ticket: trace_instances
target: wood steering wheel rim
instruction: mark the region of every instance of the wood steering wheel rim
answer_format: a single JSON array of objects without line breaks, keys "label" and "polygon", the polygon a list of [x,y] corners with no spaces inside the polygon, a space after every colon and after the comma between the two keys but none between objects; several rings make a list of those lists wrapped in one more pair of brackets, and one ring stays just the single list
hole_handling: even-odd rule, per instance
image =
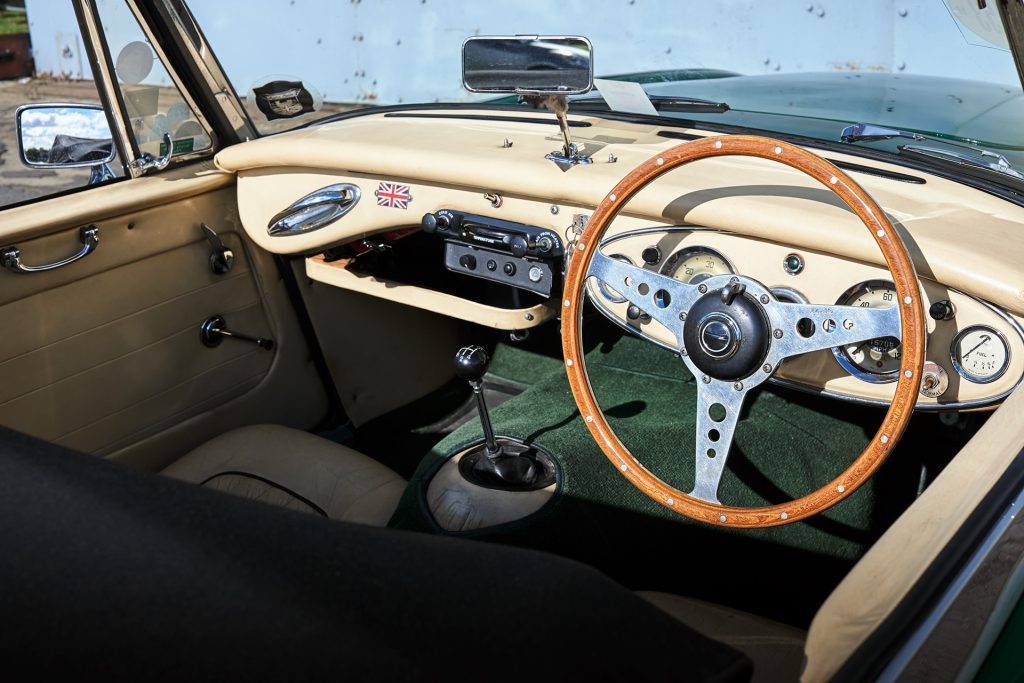
[{"label": "wood steering wheel rim", "polygon": [[[566,276],[562,306],[562,340],[564,359],[570,387],[585,424],[603,453],[633,485],[657,503],[681,515],[715,525],[749,528],[765,528],[795,522],[828,509],[854,492],[881,466],[900,438],[913,413],[924,359],[925,327],[922,298],[913,263],[896,229],[870,195],[840,169],[817,155],[794,145],[765,137],[736,135],[704,138],[682,144],[653,156],[624,177],[600,202],[578,239]],[[773,160],[805,173],[836,194],[860,218],[884,256],[896,287],[903,355],[895,395],[877,432],[857,459],[835,479],[814,492],[787,503],[748,508],[711,503],[674,488],[646,469],[625,447],[609,425],[595,397],[587,373],[582,344],[582,314],[589,268],[604,234],[623,206],[643,188],[670,170],[700,159],[723,156],[745,156]]]}]

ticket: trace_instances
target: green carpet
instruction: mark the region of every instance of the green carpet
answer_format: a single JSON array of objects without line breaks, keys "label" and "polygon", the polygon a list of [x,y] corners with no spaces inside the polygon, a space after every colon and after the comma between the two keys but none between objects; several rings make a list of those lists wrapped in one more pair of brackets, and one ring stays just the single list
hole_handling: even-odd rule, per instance
[{"label": "green carpet", "polygon": [[[560,360],[499,346],[490,373],[529,386],[523,393],[494,410],[492,416],[496,433],[528,440],[543,446],[558,459],[562,469],[561,494],[556,502],[522,523],[468,535],[545,550],[592,564],[634,589],[666,590],[733,605],[804,626],[816,607],[880,531],[875,479],[826,513],[807,521],[767,530],[722,529],[686,520],[648,499],[619,474],[595,444],[579,417]],[[818,488],[848,466],[870,438],[862,425],[874,430],[883,413],[869,410],[874,422],[855,409],[847,420],[820,412],[820,401],[788,397],[765,390],[749,395],[719,492],[722,503],[751,506],[788,501]],[[638,459],[661,478],[684,491],[692,487],[694,466],[694,425],[696,385],[676,355],[617,330],[588,341],[587,365],[595,393],[616,432]],[[424,484],[450,455],[482,436],[475,420],[436,444],[418,468],[392,521],[394,527],[439,532],[425,511]]]}]

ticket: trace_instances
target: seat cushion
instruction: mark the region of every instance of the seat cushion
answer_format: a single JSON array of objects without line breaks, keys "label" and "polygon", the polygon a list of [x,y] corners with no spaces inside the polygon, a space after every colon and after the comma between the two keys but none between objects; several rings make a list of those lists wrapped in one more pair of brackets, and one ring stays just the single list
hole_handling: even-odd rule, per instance
[{"label": "seat cushion", "polygon": [[671,594],[655,592],[638,592],[639,596],[647,600],[691,628],[710,638],[729,645],[747,655],[754,663],[752,683],[798,682],[803,666],[803,652],[806,633],[798,629],[767,619],[719,605]]},{"label": "seat cushion", "polygon": [[394,511],[406,485],[405,480],[384,465],[347,447],[302,431],[274,425],[257,425],[237,429],[212,439],[164,469],[163,474],[184,481],[292,509],[321,515],[330,518],[384,527]]}]

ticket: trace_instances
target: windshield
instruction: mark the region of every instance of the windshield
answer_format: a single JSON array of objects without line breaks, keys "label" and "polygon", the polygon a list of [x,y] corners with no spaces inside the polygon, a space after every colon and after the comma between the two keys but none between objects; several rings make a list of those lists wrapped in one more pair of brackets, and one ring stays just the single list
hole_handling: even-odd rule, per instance
[{"label": "windshield", "polygon": [[[610,4],[573,1],[521,0],[515,3],[466,3],[455,0],[353,2],[306,1],[254,7],[243,0],[192,0],[188,3],[260,134],[291,129],[342,111],[369,106],[417,103],[494,101],[492,96],[468,94],[461,86],[462,40],[473,35],[547,34],[588,36],[594,46],[594,75],[639,82],[651,96],[698,97],[729,104],[727,112],[659,111],[662,116],[836,141],[847,124],[863,122],[967,142],[1001,152],[1018,168],[1024,167],[1024,98],[993,2],[980,11],[976,0],[878,0],[854,3],[796,2],[784,4],[739,0],[726,3],[689,3],[643,0]],[[908,140],[860,143],[892,151]],[[600,98],[598,90],[585,97]]]}]

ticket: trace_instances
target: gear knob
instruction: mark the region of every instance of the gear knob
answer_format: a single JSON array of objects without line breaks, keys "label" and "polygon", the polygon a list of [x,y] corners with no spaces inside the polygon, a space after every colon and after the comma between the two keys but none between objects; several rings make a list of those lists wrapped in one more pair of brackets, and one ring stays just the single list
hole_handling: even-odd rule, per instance
[{"label": "gear knob", "polygon": [[484,348],[476,345],[467,345],[458,350],[454,359],[454,371],[457,377],[463,380],[474,382],[481,380],[487,369],[490,359]]}]

